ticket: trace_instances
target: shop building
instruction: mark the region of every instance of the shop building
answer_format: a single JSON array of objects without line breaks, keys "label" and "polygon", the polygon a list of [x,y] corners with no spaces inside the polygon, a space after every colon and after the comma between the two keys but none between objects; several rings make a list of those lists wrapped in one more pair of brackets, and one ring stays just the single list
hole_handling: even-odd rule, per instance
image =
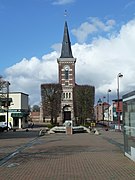
[{"label": "shop building", "polygon": [[124,151],[125,155],[134,161],[135,161],[135,91],[133,91],[131,92],[124,95],[123,95],[122,99],[123,97],[123,115],[124,131]]},{"label": "shop building", "polygon": [[[12,128],[18,129],[19,128],[26,128],[28,126],[28,122],[29,110],[28,94],[27,94],[20,92],[10,92],[8,97],[10,101],[8,108],[7,107],[4,103],[1,104],[0,115],[0,119],[1,123],[3,121],[10,123],[11,123]],[[5,102],[3,100],[8,98],[2,98],[1,96],[1,102]]]}]

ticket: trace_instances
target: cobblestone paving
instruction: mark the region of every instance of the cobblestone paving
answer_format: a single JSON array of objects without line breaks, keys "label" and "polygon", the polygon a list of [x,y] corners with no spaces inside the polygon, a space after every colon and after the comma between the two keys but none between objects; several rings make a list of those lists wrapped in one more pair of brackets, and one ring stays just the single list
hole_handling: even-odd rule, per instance
[{"label": "cobblestone paving", "polygon": [[[101,130],[101,135],[97,135],[85,133],[79,134],[68,135],[64,134],[56,134],[46,135],[41,137],[35,138],[36,136],[24,138],[18,138],[12,139],[12,143],[14,144],[14,148],[12,148],[7,152],[14,152],[16,148],[20,145],[22,145],[20,151],[6,162],[0,166],[0,180],[128,180],[135,180],[135,163],[123,155],[123,137],[122,133],[113,131],[105,131]],[[2,140],[4,148],[9,141],[9,139],[4,143],[3,138]],[[1,155],[6,155],[2,151]],[[32,138],[34,139],[32,142]],[[23,141],[19,140],[23,139]]]}]

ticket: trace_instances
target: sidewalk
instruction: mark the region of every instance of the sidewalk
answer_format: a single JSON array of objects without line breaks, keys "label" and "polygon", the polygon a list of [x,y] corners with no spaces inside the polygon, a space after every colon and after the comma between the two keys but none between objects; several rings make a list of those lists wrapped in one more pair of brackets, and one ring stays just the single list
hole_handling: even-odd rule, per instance
[{"label": "sidewalk", "polygon": [[22,129],[20,130],[15,131],[17,132],[9,131],[5,131],[1,133],[0,134],[0,159],[6,156],[10,153],[14,152],[15,150],[21,146],[25,145],[27,143],[32,140],[36,137],[37,137],[40,129],[29,129],[29,132],[26,132],[26,129]]},{"label": "sidewalk", "polygon": [[[71,135],[61,134],[52,134],[39,137],[34,139],[32,143],[28,143],[28,140],[32,140],[32,138],[22,141],[23,146],[17,154],[10,159],[4,164],[0,166],[0,179],[5,180],[69,180],[131,180],[135,180],[135,163],[124,156],[123,147],[123,137],[122,133],[113,131],[105,131],[101,130],[101,135],[96,135],[87,133],[75,134]],[[18,140],[21,145],[20,140],[16,138],[12,142],[16,141],[17,144]]]}]

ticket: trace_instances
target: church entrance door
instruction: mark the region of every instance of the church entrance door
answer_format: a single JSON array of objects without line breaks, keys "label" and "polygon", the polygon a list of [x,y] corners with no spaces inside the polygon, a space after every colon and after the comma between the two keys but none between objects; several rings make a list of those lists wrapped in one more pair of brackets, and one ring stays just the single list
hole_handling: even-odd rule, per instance
[{"label": "church entrance door", "polygon": [[71,120],[71,107],[69,106],[65,106],[63,109],[63,122],[65,122],[67,120]]},{"label": "church entrance door", "polygon": [[71,111],[65,111],[64,114],[64,122],[67,120],[71,120]]}]

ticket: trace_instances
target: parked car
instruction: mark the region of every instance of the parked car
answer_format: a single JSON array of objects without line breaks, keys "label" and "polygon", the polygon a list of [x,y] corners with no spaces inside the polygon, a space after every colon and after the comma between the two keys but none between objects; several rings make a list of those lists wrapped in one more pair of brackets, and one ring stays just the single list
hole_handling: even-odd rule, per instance
[{"label": "parked car", "polygon": [[[7,122],[0,122],[0,132],[4,132],[2,131],[7,130]],[[12,129],[11,123],[8,123],[8,130]]]}]

